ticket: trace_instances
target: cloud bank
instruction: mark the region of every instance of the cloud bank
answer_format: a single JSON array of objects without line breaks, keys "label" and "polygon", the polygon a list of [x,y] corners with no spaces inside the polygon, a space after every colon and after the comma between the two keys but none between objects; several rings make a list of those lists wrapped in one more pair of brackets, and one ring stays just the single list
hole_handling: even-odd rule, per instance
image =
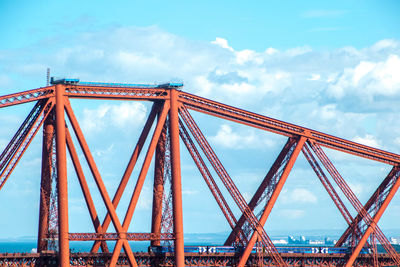
[{"label": "cloud bank", "polygon": [[[71,38],[62,37],[44,40],[39,44],[22,49],[9,51],[0,51],[2,60],[0,64],[1,74],[0,85],[7,90],[18,88],[25,88],[42,80],[47,66],[51,67],[54,74],[78,77],[86,81],[135,82],[162,82],[181,79],[185,84],[184,90],[291,122],[324,131],[353,140],[374,136],[375,143],[386,149],[400,151],[399,143],[394,141],[400,132],[400,128],[394,124],[385,124],[386,121],[396,120],[399,108],[396,102],[400,96],[400,42],[396,40],[384,40],[361,49],[346,47],[325,51],[315,50],[307,46],[282,50],[272,47],[266,47],[264,51],[256,51],[248,49],[237,50],[229,45],[229,40],[219,37],[209,42],[188,40],[152,26],[143,28],[135,27],[118,27],[96,32],[80,34]],[[226,132],[228,128],[221,128],[219,134]],[[100,114],[92,113],[94,119]]]},{"label": "cloud bank", "polygon": [[[400,126],[399,122],[400,104],[400,42],[396,40],[384,40],[361,49],[346,47],[330,50],[315,50],[307,45],[284,50],[266,45],[262,52],[249,49],[237,50],[229,44],[229,40],[219,36],[209,42],[189,40],[153,27],[115,27],[100,31],[83,33],[72,36],[59,36],[44,40],[33,46],[12,50],[0,51],[0,85],[4,93],[44,86],[46,68],[50,67],[54,75],[77,77],[85,81],[124,82],[131,83],[159,83],[169,81],[184,81],[184,90],[189,92],[279,119],[311,128],[369,145],[400,153]],[[114,151],[121,155],[131,148],[119,148],[125,142],[106,142],[95,136],[104,136],[111,126],[113,132],[132,133],[130,129],[143,124],[149,107],[140,103],[123,103],[116,102],[92,106],[74,106],[84,132],[93,134],[92,144],[101,143],[103,149],[98,156]],[[220,121],[213,124],[201,124],[212,143],[223,151],[227,149],[243,150],[274,147],[274,141],[263,139],[252,129],[240,129],[233,125]],[[320,198],[305,188],[289,190],[283,204],[300,203],[306,205],[314,205]],[[279,215],[292,219],[304,217],[305,211],[301,209],[287,209]],[[341,14],[325,14],[322,10],[304,15],[309,17],[336,16]],[[202,195],[193,188],[185,188],[186,195],[197,197]],[[0,136],[0,146],[7,139]],[[145,206],[150,202],[144,200]]]}]

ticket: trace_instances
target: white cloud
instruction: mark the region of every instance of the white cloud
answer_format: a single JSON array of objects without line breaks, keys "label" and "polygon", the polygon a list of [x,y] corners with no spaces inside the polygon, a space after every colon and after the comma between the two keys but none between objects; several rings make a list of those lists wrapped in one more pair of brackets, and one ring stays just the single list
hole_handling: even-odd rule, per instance
[{"label": "white cloud", "polygon": [[210,141],[215,144],[226,148],[237,149],[250,148],[255,149],[259,149],[263,147],[270,147],[274,146],[274,141],[269,139],[264,138],[255,134],[256,133],[252,130],[240,133],[233,131],[232,127],[226,124],[220,125],[220,127],[216,135],[209,138]]},{"label": "white cloud", "polygon": [[277,49],[270,47],[266,49],[265,52],[267,55],[271,55],[275,54],[279,52]]},{"label": "white cloud", "polygon": [[378,51],[390,48],[395,48],[399,46],[399,43],[397,41],[389,39],[386,39],[379,41],[372,46],[371,49],[371,50]]},{"label": "white cloud", "polygon": [[[176,79],[183,79],[185,86],[183,90],[205,97],[272,117],[373,146],[389,147],[391,151],[400,152],[399,100],[400,96],[400,42],[396,40],[382,40],[366,48],[346,47],[321,51],[306,46],[294,47],[285,50],[279,47],[266,47],[260,51],[249,49],[237,50],[229,44],[229,40],[218,38],[212,42],[192,41],[154,27],[117,27],[74,36],[65,40],[55,38],[50,44],[42,43],[26,49],[10,50],[2,53],[1,64],[0,85],[13,86],[13,90],[43,85],[44,75],[47,65],[58,72],[53,75],[78,77],[85,81],[94,81],[138,83],[163,82]],[[101,142],[101,150],[97,150],[97,156],[116,151],[121,154],[109,165],[104,164],[104,172],[111,173],[116,171],[116,161],[124,168],[121,158],[127,155],[123,150],[132,152],[126,141],[105,144],[99,136],[110,137],[112,131],[130,135],[129,129],[142,125],[146,116],[146,106],[136,102],[126,102],[118,104],[114,103],[74,107],[84,131],[92,134],[94,148]],[[255,165],[273,161],[277,153],[257,154],[263,148],[277,148],[275,140],[266,139],[254,129],[237,127],[222,123],[216,130],[208,127],[201,128],[213,144],[229,148],[253,148]],[[307,186],[281,193],[280,199],[286,198],[286,204],[314,205],[321,198]],[[282,210],[282,215],[292,218],[304,217],[307,209]],[[15,119],[8,119],[3,127],[0,146],[4,146],[10,140],[6,125],[15,124]],[[148,187],[143,193],[142,209],[150,209],[152,189]],[[367,189],[353,182],[351,186],[358,195]],[[237,179],[238,187],[242,189],[241,183],[248,183],[248,179]],[[347,164],[352,156],[347,156],[340,163]],[[359,176],[369,182],[368,172]],[[344,154],[337,151],[331,159],[336,162],[336,154]],[[234,174],[236,166],[229,171]],[[190,194],[195,192],[190,190],[184,192]],[[137,136],[132,134],[131,142]],[[114,180],[108,182],[115,185]]]},{"label": "white cloud", "polygon": [[143,186],[140,195],[137,205],[138,210],[150,210],[152,206],[153,195],[153,190],[151,189],[147,186]]},{"label": "white cloud", "polygon": [[218,131],[216,136],[210,138],[211,141],[216,144],[229,148],[234,148],[238,146],[240,144],[244,142],[248,142],[247,143],[252,141],[252,138],[247,136],[241,136],[236,133],[233,132],[231,127],[229,125],[223,124]]},{"label": "white cloud", "polygon": [[108,155],[112,152],[114,148],[114,144],[113,143],[111,144],[105,149],[99,149],[95,150],[95,155],[99,157],[102,157]]},{"label": "white cloud", "polygon": [[[136,82],[154,83],[179,79],[184,81],[185,86],[183,90],[239,107],[350,139],[368,134],[376,136],[376,140],[391,140],[389,144],[382,144],[385,148],[394,145],[400,148],[389,133],[400,133],[400,127],[394,124],[390,125],[390,131],[365,131],[364,122],[371,112],[376,114],[374,119],[378,121],[399,113],[395,100],[400,96],[400,43],[396,40],[382,40],[371,46],[361,49],[350,47],[319,51],[306,46],[294,47],[284,50],[268,46],[262,51],[247,49],[237,50],[229,44],[229,40],[219,37],[211,42],[202,42],[185,39],[152,26],[153,27],[116,27],[97,32],[84,33],[59,43],[52,43],[51,50],[41,44],[33,59],[30,51],[19,50],[3,54],[0,66],[11,72],[4,72],[1,77],[7,77],[7,83],[23,89],[27,85],[18,76],[23,74],[26,80],[35,79],[39,70],[46,65],[57,71],[54,75],[76,76],[85,81]],[[86,109],[85,126],[87,130],[96,131],[103,129],[106,124],[101,120],[110,121],[113,113],[126,114],[126,116],[114,116],[112,123],[117,129],[135,122],[126,119],[136,113],[131,107],[122,106],[118,109],[106,105],[93,109]],[[244,134],[233,132],[232,143]],[[245,133],[244,142],[250,142],[253,134]],[[132,112],[124,112],[122,108],[129,108]],[[220,134],[230,134],[224,130]]]},{"label": "white cloud", "polygon": [[263,63],[263,59],[255,51],[247,49],[244,50],[236,52],[236,60],[239,65],[242,65],[248,62],[253,62],[257,64],[261,64]]},{"label": "white cloud", "polygon": [[110,125],[126,131],[128,131],[138,125],[142,124],[145,118],[146,114],[146,107],[142,103],[134,102],[124,102],[118,105],[103,104],[94,109],[84,108],[83,113],[82,127],[85,132],[98,132],[106,129],[110,129]]},{"label": "white cloud", "polygon": [[352,84],[353,86],[357,86],[358,85],[360,80],[373,70],[375,66],[375,64],[370,62],[366,62],[362,61],[354,70],[353,76],[352,79]]},{"label": "white cloud", "polygon": [[357,183],[347,182],[348,185],[353,192],[357,197],[357,198],[361,198],[360,197],[364,192],[365,186],[363,184],[359,183]]},{"label": "white cloud", "polygon": [[279,211],[279,214],[284,217],[290,219],[296,219],[304,217],[305,213],[305,211],[300,209],[283,209]]},{"label": "white cloud", "polygon": [[308,77],[308,80],[313,81],[315,81],[320,80],[321,76],[318,74],[313,73],[313,75],[312,73],[309,79]]},{"label": "white cloud", "polygon": [[228,41],[227,40],[223,38],[217,37],[216,40],[211,42],[211,43],[221,47],[229,50],[230,51],[234,51],[234,49],[228,45]]},{"label": "white cloud", "polygon": [[357,136],[353,139],[353,141],[358,143],[373,147],[378,148],[380,147],[379,143],[381,143],[373,136],[368,134],[363,137]]},{"label": "white cloud", "polygon": [[400,60],[399,55],[390,54],[385,60],[376,62],[366,61],[361,61],[353,68],[346,68],[341,75],[329,85],[329,90],[334,97],[338,98],[342,98],[347,95],[355,94],[362,99],[367,99],[372,101],[372,97],[380,95],[381,96],[393,96],[400,93]]},{"label": "white cloud", "polygon": [[294,57],[303,55],[312,52],[312,50],[311,48],[307,46],[302,46],[304,47],[299,47],[291,48],[285,51],[285,54],[290,57]]},{"label": "white cloud", "polygon": [[317,197],[310,191],[304,188],[296,188],[292,190],[283,190],[281,197],[283,203],[316,203],[317,201]]}]

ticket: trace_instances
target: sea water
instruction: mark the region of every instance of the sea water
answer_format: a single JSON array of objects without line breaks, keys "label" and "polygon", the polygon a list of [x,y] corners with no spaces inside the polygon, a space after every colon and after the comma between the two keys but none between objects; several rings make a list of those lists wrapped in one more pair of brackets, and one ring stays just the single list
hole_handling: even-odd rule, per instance
[{"label": "sea water", "polygon": [[[37,241],[0,241],[0,253],[35,253],[37,246]],[[85,242],[83,241],[75,241],[70,243],[70,248],[71,252],[89,252],[94,242],[90,241]],[[149,242],[139,241],[137,242],[129,242],[131,247],[134,252],[147,252],[150,244]],[[107,242],[110,251],[114,249],[115,242]]]}]

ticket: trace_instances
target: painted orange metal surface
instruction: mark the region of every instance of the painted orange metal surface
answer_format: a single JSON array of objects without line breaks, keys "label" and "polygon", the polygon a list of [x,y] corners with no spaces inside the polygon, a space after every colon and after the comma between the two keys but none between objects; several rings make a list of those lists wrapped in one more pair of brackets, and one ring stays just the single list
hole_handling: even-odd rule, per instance
[{"label": "painted orange metal surface", "polygon": [[[165,123],[160,136],[157,144],[155,156],[154,173],[153,192],[152,219],[151,232],[155,234],[161,234],[162,218],[163,207],[164,185],[165,159],[166,151],[167,126]],[[151,243],[152,246],[161,246],[161,240],[152,240]]]},{"label": "painted orange metal surface", "polygon": [[[186,128],[184,127],[183,122],[180,121],[180,132],[181,138],[186,146],[195,163],[206,183],[218,204],[220,208],[232,229],[236,226],[237,221],[232,211],[226,201],[212,175],[204,161],[195,145]],[[240,236],[242,245],[245,244],[244,237],[243,235]],[[237,230],[238,233],[241,232],[241,228]]]},{"label": "painted orange metal surface", "polygon": [[[96,209],[92,198],[90,192],[83,170],[79,160],[79,158],[74,145],[68,127],[66,130],[66,136],[67,146],[78,178],[85,200],[87,207],[89,211],[92,222],[96,233],[103,233],[102,227],[100,223]],[[108,248],[106,243],[102,242],[102,252],[108,252]]]},{"label": "painted orange metal surface", "polygon": [[248,243],[238,264],[238,267],[243,267],[246,263],[249,256],[254,246],[257,239],[258,235],[259,228],[263,228],[272,209],[284,185],[298,156],[306,140],[306,137],[301,137],[297,142],[293,152],[290,157],[290,159],[286,165],[284,170],[266,206],[265,207],[263,212],[259,220],[259,224],[257,225],[258,231],[254,231]]},{"label": "painted orange metal surface", "polygon": [[69,266],[69,254],[68,225],[69,221],[68,216],[68,194],[67,171],[66,144],[66,131],[64,114],[65,100],[65,89],[63,86],[57,85],[55,89],[56,93],[56,104],[55,108],[56,114],[56,140],[57,172],[58,181],[57,186],[58,200],[59,238],[59,248],[60,266],[63,267]]},{"label": "painted orange metal surface", "polygon": [[173,210],[174,228],[175,240],[174,244],[175,248],[176,258],[175,264],[177,267],[181,267],[185,266],[184,253],[183,225],[182,197],[181,173],[180,158],[179,134],[178,99],[178,90],[172,89],[170,93],[170,102],[171,106],[169,116],[169,125],[171,140],[170,147],[171,145],[171,168],[172,182]]},{"label": "painted orange metal surface", "polygon": [[[287,142],[274,163],[260,185],[250,201],[248,205],[253,212],[254,210],[268,186],[272,183],[272,180],[276,175],[286,156],[289,152],[290,149],[293,145],[295,139],[289,138]],[[225,245],[232,245],[237,238],[238,232],[243,226],[246,220],[245,214],[242,214],[234,229],[229,236],[225,242]]]},{"label": "painted orange metal surface", "polygon": [[[151,127],[155,118],[157,111],[156,104],[154,104],[151,111],[149,116],[146,122],[143,130],[140,136],[136,146],[125,171],[117,190],[114,196],[113,200],[113,204],[116,209],[118,205],[124,191],[131,175],[144,144],[149,133]],[[108,212],[102,224],[102,229],[108,229],[109,224],[111,223],[111,218]],[[91,252],[97,252],[100,246],[100,242],[95,242],[92,248]]]},{"label": "painted orange metal surface", "polygon": [[[382,182],[367,202],[364,206],[364,210],[370,213],[372,207],[373,209],[375,205],[379,209],[383,202],[378,200],[384,196],[386,191],[388,193],[391,184],[397,179],[396,175],[399,171],[399,168],[397,166],[392,168],[392,169],[385,179]],[[339,239],[335,246],[342,246],[350,237],[353,229],[357,227],[363,219],[362,213],[358,213],[352,222],[343,234]]]},{"label": "painted orange metal surface", "polygon": [[54,122],[52,117],[48,116],[44,123],[43,128],[42,156],[41,184],[40,193],[40,201],[38,234],[38,238],[37,251],[40,252],[47,250],[48,246],[47,236],[48,234],[50,215],[50,207],[52,168],[52,161],[53,139],[55,135]]},{"label": "painted orange metal surface", "polygon": [[[150,240],[153,245],[160,245],[162,241],[173,240],[175,253],[165,264],[180,266],[191,265],[189,258],[196,262],[203,257],[205,266],[240,266],[253,265],[258,262],[276,266],[297,266],[290,262],[302,262],[303,266],[315,266],[312,260],[309,265],[298,254],[293,260],[279,254],[263,227],[301,150],[349,226],[339,241],[338,246],[350,243],[355,248],[349,257],[329,258],[326,264],[351,266],[355,264],[362,266],[377,265],[388,266],[389,261],[400,267],[400,258],[378,226],[378,222],[400,186],[400,155],[356,143],[310,129],[257,114],[171,88],[90,86],[75,84],[59,84],[4,96],[0,96],[0,108],[35,101],[36,105],[0,156],[0,191],[40,127],[44,125],[42,157],[42,173],[38,244],[38,251],[46,251],[48,244],[50,201],[52,167],[53,137],[55,132],[57,181],[59,253],[57,257],[60,266],[69,266],[74,257],[69,251],[69,242],[77,240],[95,240],[90,255],[108,255],[105,261],[108,266],[115,266],[124,262],[131,266],[146,265],[145,260],[156,259],[155,255],[133,253],[128,240]],[[146,101],[154,102],[153,106],[112,201],[70,104],[70,98]],[[247,203],[187,109],[197,111],[289,137],[288,141],[256,191],[251,201]],[[189,255],[184,253],[184,241],[180,147],[180,139],[184,143],[232,230],[226,241],[226,245],[238,242],[245,247],[243,254],[224,258],[225,263],[216,255]],[[360,202],[323,151],[321,146],[395,166],[363,207]],[[67,148],[71,158],[93,225],[94,233],[68,233]],[[127,233],[153,157],[156,162],[154,180],[154,189],[151,233]],[[66,125],[66,118],[70,122],[107,210],[106,217],[101,225],[92,196],[70,133]],[[118,217],[116,210],[157,115],[158,118],[123,221]],[[171,169],[173,233],[162,232],[165,189],[165,166]],[[241,217],[237,220],[207,166],[206,159],[212,167],[241,212]],[[359,214],[353,218],[321,167],[327,170],[333,180]],[[258,238],[266,253],[257,258],[251,252]],[[372,247],[372,255],[358,255],[365,245]],[[377,254],[376,247],[379,241],[387,252],[384,256]],[[262,201],[267,200],[260,214],[254,214],[255,209]],[[114,250],[109,252],[106,240],[116,242]],[[111,233],[107,230],[112,222],[117,233]],[[320,259],[321,255],[313,255],[313,260]],[[164,260],[156,258],[157,265]],[[204,153],[204,160],[197,147]],[[103,253],[95,254],[101,248]]]}]

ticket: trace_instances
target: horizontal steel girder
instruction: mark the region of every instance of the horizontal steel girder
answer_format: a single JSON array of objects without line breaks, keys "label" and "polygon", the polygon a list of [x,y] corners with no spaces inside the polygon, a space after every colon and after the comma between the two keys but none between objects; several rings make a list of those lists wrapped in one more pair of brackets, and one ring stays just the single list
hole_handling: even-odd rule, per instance
[{"label": "horizontal steel girder", "polygon": [[[104,240],[118,240],[121,236],[117,233],[103,233],[105,234],[99,233],[69,233],[69,240],[74,241],[81,241]],[[175,239],[174,234],[172,233],[163,233],[159,234],[149,233],[126,233],[126,239],[129,240],[136,241],[159,240],[171,240]]]},{"label": "horizontal steel girder", "polygon": [[[302,266],[306,267],[327,266],[341,266],[346,259],[346,254],[303,254],[287,253],[282,255],[283,260],[286,262],[288,266],[298,267]],[[6,253],[0,254],[0,266],[36,266],[40,265],[53,266],[57,266],[57,254],[50,252],[44,253]],[[185,253],[185,266],[235,266],[239,256],[232,253],[221,253],[217,254],[213,253]],[[95,253],[71,253],[70,262],[70,266],[84,266],[91,265],[104,266],[110,259],[112,253],[105,253],[101,254]],[[174,262],[174,255],[170,253],[159,255],[151,253],[135,252],[134,255],[137,260],[139,266],[167,266],[173,266]],[[265,266],[274,266],[272,259],[266,255],[262,255],[252,254],[249,260],[249,264],[255,266],[262,264]],[[370,256],[365,255],[358,258],[355,263],[360,267],[369,267],[373,266]],[[383,254],[378,254],[378,258],[379,266],[394,266],[389,256]],[[124,266],[128,265],[128,258],[122,253],[117,262],[117,266]]]},{"label": "horizontal steel girder", "polygon": [[[358,156],[393,165],[400,164],[400,155],[360,144],[310,129],[278,120],[230,106],[185,92],[178,91],[178,101],[184,103],[188,108],[212,115],[244,124],[290,137],[295,137],[301,135],[305,136],[317,142],[321,145]],[[168,99],[170,90],[162,88],[149,88],[113,87],[70,85],[65,85],[66,92],[65,95],[74,98],[114,99],[125,100],[142,100],[153,101],[163,99]],[[43,98],[54,97],[54,86],[51,86],[3,96],[0,97],[0,108],[4,107],[38,100]]]}]

